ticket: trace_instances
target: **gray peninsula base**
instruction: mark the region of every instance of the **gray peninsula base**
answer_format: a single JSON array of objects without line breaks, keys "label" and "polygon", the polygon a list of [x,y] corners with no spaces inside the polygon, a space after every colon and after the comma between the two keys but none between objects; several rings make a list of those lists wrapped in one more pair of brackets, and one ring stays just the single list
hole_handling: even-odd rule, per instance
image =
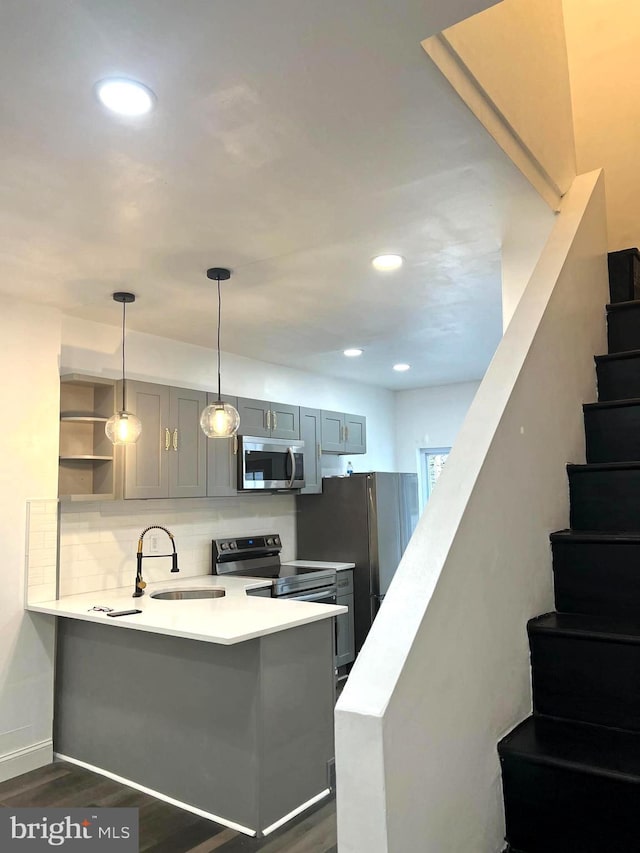
[{"label": "gray peninsula base", "polygon": [[259,835],[304,804],[327,791],[334,750],[333,729],[334,682],[333,675],[334,619],[319,621],[232,645],[222,645],[71,619],[60,618],[58,629],[54,748],[56,753],[106,771],[203,811],[242,830]]}]

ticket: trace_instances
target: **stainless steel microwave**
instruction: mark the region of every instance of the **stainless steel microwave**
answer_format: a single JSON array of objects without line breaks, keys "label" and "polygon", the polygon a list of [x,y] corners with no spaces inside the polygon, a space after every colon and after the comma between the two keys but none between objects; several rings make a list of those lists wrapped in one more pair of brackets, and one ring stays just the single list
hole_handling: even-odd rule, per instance
[{"label": "stainless steel microwave", "polygon": [[243,490],[290,490],[299,489],[305,487],[304,474],[304,442],[287,440],[246,436],[239,436],[238,471],[238,489]]}]

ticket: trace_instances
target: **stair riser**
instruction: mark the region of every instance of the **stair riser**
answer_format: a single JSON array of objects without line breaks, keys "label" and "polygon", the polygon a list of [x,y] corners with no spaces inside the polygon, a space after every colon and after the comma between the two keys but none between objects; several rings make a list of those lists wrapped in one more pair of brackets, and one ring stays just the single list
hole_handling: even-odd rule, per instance
[{"label": "stair riser", "polygon": [[618,359],[596,363],[598,394],[599,401],[605,401],[629,399],[640,397],[640,357],[629,357],[631,358]]},{"label": "stair riser", "polygon": [[640,348],[640,301],[637,308],[630,308],[609,313],[607,317],[608,341],[608,353],[624,352]]},{"label": "stair riser", "polygon": [[553,542],[552,546],[556,611],[566,613],[589,614],[637,618],[640,613],[640,543],[575,543]]},{"label": "stair riser", "polygon": [[634,405],[607,409],[586,409],[584,413],[586,444],[586,458],[589,463],[602,462],[640,461],[640,405]]},{"label": "stair riser", "polygon": [[506,821],[506,837],[512,848],[530,853],[629,853],[637,848],[640,831],[640,786],[608,777],[584,773],[568,768],[540,764],[515,756],[501,759]]},{"label": "stair riser", "polygon": [[532,677],[535,712],[549,716],[636,731],[640,731],[640,691],[637,687],[640,682],[640,644],[577,638],[550,632],[530,634]]},{"label": "stair riser", "polygon": [[570,505],[570,522],[572,530],[581,531],[640,532],[640,470],[627,469],[598,471],[569,470]]},{"label": "stair riser", "polygon": [[608,266],[610,299],[611,303],[624,302],[640,298],[640,257],[633,248],[608,253]]}]

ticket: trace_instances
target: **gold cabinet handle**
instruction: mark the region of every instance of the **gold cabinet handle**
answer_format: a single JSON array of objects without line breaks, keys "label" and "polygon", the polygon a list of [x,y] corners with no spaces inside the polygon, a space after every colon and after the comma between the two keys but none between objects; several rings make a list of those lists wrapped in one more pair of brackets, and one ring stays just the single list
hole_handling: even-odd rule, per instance
[{"label": "gold cabinet handle", "polygon": [[238,438],[236,434],[234,437],[233,450],[233,454],[236,455],[238,454]]},{"label": "gold cabinet handle", "polygon": [[344,441],[344,428],[341,424],[340,427],[340,433],[339,431],[340,438],[340,442],[343,443]]},{"label": "gold cabinet handle", "polygon": [[321,457],[321,445],[319,442],[317,445],[317,454],[319,460]]},{"label": "gold cabinet handle", "polygon": [[169,428],[165,428],[165,451],[169,451],[171,443],[171,436]]},{"label": "gold cabinet handle", "polygon": [[266,416],[267,424],[267,428],[270,432],[271,428],[271,410],[267,410]]},{"label": "gold cabinet handle", "polygon": [[348,427],[349,426],[345,425],[345,437],[344,441],[348,443],[349,437],[349,432]]},{"label": "gold cabinet handle", "polygon": [[277,414],[274,410],[273,415],[273,429],[274,431],[277,430]]},{"label": "gold cabinet handle", "polygon": [[178,430],[176,427],[173,432],[173,447],[174,451],[178,451]]}]

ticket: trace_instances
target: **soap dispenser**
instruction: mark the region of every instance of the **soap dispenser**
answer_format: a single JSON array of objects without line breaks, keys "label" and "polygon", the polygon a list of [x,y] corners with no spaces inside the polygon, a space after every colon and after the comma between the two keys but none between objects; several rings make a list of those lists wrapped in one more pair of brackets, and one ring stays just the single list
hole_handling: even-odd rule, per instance
[{"label": "soap dispenser", "polygon": [[353,469],[352,462],[348,460],[347,464],[347,468],[346,470],[347,476],[351,476],[353,473]]}]

